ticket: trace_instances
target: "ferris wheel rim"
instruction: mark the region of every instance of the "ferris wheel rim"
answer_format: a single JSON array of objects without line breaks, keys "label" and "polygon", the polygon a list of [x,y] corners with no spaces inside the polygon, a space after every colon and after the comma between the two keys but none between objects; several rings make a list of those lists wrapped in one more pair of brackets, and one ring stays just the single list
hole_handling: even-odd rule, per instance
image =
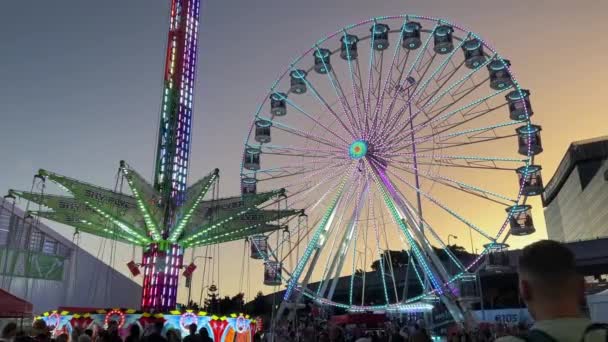
[{"label": "ferris wheel rim", "polygon": [[[347,30],[367,24],[384,20],[403,18],[408,19],[415,19],[431,21],[452,26],[462,32],[467,33],[467,37],[471,36],[478,40],[482,45],[493,53],[493,58],[502,63],[508,71],[510,78],[513,82],[511,89],[521,94],[525,91],[519,84],[512,69],[506,60],[488,43],[472,31],[466,29],[445,19],[423,16],[403,14],[395,16],[378,17],[365,20],[356,24],[347,26],[329,35],[315,43],[311,48],[306,51],[293,61],[289,66],[273,83],[268,94],[274,94],[277,86],[287,75],[295,71],[294,66],[298,63],[305,57],[319,50],[320,45],[341,34],[347,34]],[[268,103],[269,96],[265,96],[257,110],[245,140],[245,146],[248,147],[251,140],[256,121],[260,119],[267,120],[268,118],[260,116],[261,110]],[[448,284],[456,280],[459,276],[475,267],[483,258],[490,248],[485,247],[476,259],[466,266],[464,272],[457,275],[443,285]],[[505,231],[509,221],[509,215],[507,215],[505,220],[495,237],[492,239],[490,244],[499,244],[505,242],[508,234],[503,241],[499,241]],[[528,148],[527,159],[523,168],[528,168],[534,166],[534,154],[530,152],[530,146],[528,143]],[[520,203],[522,197],[524,206],[528,196],[523,194],[523,182],[519,187],[516,203]],[[525,120],[520,120],[529,129],[532,125],[529,115]],[[248,173],[245,169],[242,162],[241,167],[241,175],[243,176]],[[339,304],[328,300],[327,304],[336,304],[336,306],[341,306]],[[459,38],[453,37],[464,42],[467,38]],[[359,39],[362,41],[366,40],[370,36]],[[314,67],[311,67],[305,72],[309,72]],[[362,308],[364,308],[368,306],[356,306]],[[488,63],[492,58],[488,58]]]}]

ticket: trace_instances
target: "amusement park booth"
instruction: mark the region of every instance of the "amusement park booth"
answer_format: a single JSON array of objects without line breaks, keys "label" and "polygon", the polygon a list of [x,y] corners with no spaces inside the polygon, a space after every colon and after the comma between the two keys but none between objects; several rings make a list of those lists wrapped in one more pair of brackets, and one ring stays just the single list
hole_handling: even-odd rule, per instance
[{"label": "amusement park booth", "polygon": [[71,334],[72,330],[76,328],[83,329],[90,329],[94,331],[107,328],[111,322],[117,322],[120,336],[124,338],[128,336],[131,325],[138,325],[144,334],[159,322],[163,324],[162,335],[171,330],[178,330],[183,337],[189,334],[189,326],[194,323],[198,329],[205,328],[209,332],[209,336],[216,342],[251,342],[258,326],[256,320],[244,314],[235,314],[220,317],[201,311],[186,310],[182,311],[175,310],[165,314],[145,312],[121,308],[101,309],[89,312],[52,311],[35,318],[44,320],[54,336],[64,333]]}]

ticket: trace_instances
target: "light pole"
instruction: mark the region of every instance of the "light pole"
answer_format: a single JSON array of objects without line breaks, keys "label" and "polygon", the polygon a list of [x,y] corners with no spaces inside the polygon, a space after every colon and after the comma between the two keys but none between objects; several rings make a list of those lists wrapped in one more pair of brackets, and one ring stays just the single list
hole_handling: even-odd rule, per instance
[{"label": "light pole", "polygon": [[450,238],[452,238],[456,240],[458,239],[458,237],[454,235],[450,234],[448,236],[448,248],[451,244],[450,243]]},{"label": "light pole", "polygon": [[[192,285],[191,281],[192,275],[190,275],[188,281],[189,284],[188,289],[188,293],[187,306],[191,305],[190,304],[191,298],[191,293]],[[191,263],[194,263],[194,261],[200,258],[209,260],[213,259],[212,257],[208,256],[197,256],[193,258],[192,257]],[[203,280],[204,278],[204,271],[203,273]],[[202,289],[201,291],[201,298],[202,296]]]}]

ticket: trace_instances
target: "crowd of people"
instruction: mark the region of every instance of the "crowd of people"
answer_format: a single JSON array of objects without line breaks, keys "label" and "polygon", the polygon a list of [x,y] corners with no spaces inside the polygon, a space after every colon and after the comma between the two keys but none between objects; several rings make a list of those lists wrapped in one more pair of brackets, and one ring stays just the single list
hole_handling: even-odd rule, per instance
[{"label": "crowd of people", "polygon": [[[425,342],[431,340],[430,334],[426,328],[425,330],[423,321],[410,321],[402,323],[398,321],[390,321],[380,326],[375,326],[371,327],[364,324],[350,324],[344,326],[330,323],[322,321],[309,321],[299,322],[297,328],[290,327],[288,324],[279,324],[275,331],[275,341],[314,342],[405,342],[413,341],[418,342]],[[271,335],[264,336],[267,341],[271,341]]]},{"label": "crowd of people", "polygon": [[52,328],[47,327],[46,323],[42,320],[36,320],[29,331],[23,330],[19,330],[16,323],[7,323],[2,330],[2,334],[0,342],[183,342],[213,342],[206,328],[197,329],[197,325],[192,323],[189,327],[189,334],[182,338],[180,330],[174,329],[170,329],[163,331],[165,325],[161,322],[151,325],[146,330],[142,332],[139,325],[131,325],[128,334],[124,339],[120,336],[118,324],[116,321],[110,321],[107,328],[98,330],[73,328],[70,336],[68,333],[63,333],[53,336],[51,332]]},{"label": "crowd of people", "polygon": [[[608,325],[594,324],[583,313],[581,306],[585,299],[584,280],[577,274],[574,256],[566,246],[555,241],[545,240],[530,245],[523,249],[518,268],[520,294],[536,324],[530,327],[524,325],[508,326],[499,324],[478,326],[474,331],[451,332],[441,338],[450,342],[483,342],[496,341],[500,342],[543,341],[584,341],[591,342],[608,340]],[[269,341],[276,342],[427,342],[432,340],[431,334],[421,320],[410,320],[403,323],[397,320],[387,322],[380,326],[369,327],[365,325],[352,324],[344,326],[329,323],[325,320],[307,319],[294,324],[278,323],[274,330],[274,335],[257,332],[253,338],[253,342]],[[98,331],[73,329],[70,337],[66,332],[52,338],[50,333],[53,327],[48,328],[43,320],[36,320],[29,333],[19,331],[16,324],[10,323],[4,326],[0,342],[208,342],[213,341],[204,327],[198,330],[195,324],[189,325],[189,334],[182,339],[180,331],[175,329],[164,330],[164,324],[160,322],[149,326],[142,332],[138,325],[131,326],[128,336],[123,340],[120,335],[117,321],[109,322],[108,327]]]}]

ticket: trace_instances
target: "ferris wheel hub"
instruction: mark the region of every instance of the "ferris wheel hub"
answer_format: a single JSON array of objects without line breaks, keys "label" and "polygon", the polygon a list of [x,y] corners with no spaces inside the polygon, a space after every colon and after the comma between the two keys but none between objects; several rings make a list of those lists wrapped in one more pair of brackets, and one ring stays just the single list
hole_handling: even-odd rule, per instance
[{"label": "ferris wheel hub", "polygon": [[366,156],[369,148],[367,147],[369,146],[367,141],[363,140],[360,139],[355,141],[350,145],[349,150],[349,155],[352,159],[357,160],[362,158]]}]

